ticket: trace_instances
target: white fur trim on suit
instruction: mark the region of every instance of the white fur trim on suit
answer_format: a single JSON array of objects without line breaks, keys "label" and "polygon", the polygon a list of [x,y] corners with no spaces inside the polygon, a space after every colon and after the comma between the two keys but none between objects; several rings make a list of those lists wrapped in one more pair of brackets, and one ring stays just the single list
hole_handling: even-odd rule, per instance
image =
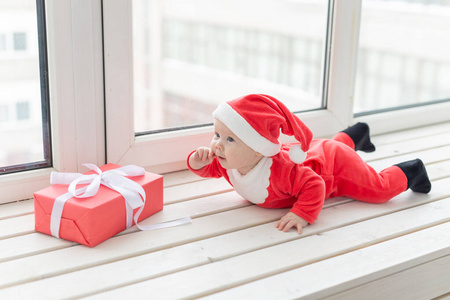
[{"label": "white fur trim on suit", "polygon": [[269,194],[268,190],[267,190],[270,184],[271,167],[273,162],[273,159],[269,157],[263,157],[253,169],[245,175],[241,175],[236,169],[228,169],[227,172],[229,178],[236,192],[247,200],[255,204],[260,204],[264,203]]},{"label": "white fur trim on suit", "polygon": [[222,122],[240,139],[247,145],[254,150],[265,156],[272,156],[277,154],[280,150],[281,145],[279,143],[275,144],[259,134],[248,122],[227,103],[221,103],[213,113],[213,116]]}]

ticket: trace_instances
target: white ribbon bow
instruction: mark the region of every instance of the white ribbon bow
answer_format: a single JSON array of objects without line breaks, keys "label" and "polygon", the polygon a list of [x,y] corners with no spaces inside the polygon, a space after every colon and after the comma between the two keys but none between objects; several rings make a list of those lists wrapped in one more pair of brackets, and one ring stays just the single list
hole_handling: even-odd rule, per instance
[{"label": "white ribbon bow", "polygon": [[[73,197],[80,198],[85,198],[95,196],[101,184],[118,192],[124,197],[126,204],[126,228],[131,227],[133,222],[133,210],[140,207],[134,217],[135,223],[140,230],[149,230],[174,226],[190,223],[191,219],[187,217],[168,222],[143,226],[138,224],[138,219],[144,207],[146,196],[144,189],[136,182],[126,177],[140,176],[145,174],[144,168],[132,165],[129,165],[103,172],[95,164],[82,164],[91,170],[95,171],[97,174],[86,175],[77,173],[51,172],[51,184],[69,184],[68,192],[56,198],[52,210],[50,227],[52,236],[59,238],[59,232],[62,213],[65,202]],[[77,184],[88,184],[88,185],[76,190]]]}]

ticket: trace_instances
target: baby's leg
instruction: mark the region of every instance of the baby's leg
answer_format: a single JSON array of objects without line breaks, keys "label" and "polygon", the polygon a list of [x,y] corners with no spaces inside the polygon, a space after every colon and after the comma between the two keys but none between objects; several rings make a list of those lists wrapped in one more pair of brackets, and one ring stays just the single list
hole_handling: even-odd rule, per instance
[{"label": "baby's leg", "polygon": [[344,146],[333,148],[335,154],[328,159],[333,162],[333,178],[328,178],[327,182],[332,182],[327,195],[328,197],[345,196],[358,200],[373,203],[382,203],[386,202],[395,196],[410,188],[413,192],[428,193],[431,189],[431,185],[424,164],[418,159],[401,163],[387,168],[378,173],[369,165],[355,152]]},{"label": "baby's leg", "polygon": [[359,150],[366,152],[375,152],[375,147],[370,140],[370,131],[369,126],[365,123],[360,123],[360,122],[338,133],[333,139],[334,140],[341,142],[347,145],[356,151]]},{"label": "baby's leg", "polygon": [[378,173],[371,167],[363,161],[356,161],[355,160],[347,162],[347,167],[334,177],[335,181],[336,191],[336,196],[346,196],[356,200],[373,203],[382,203],[386,202],[395,196],[405,191],[408,187],[408,182],[407,178],[400,168],[396,166],[392,166],[385,169]]}]

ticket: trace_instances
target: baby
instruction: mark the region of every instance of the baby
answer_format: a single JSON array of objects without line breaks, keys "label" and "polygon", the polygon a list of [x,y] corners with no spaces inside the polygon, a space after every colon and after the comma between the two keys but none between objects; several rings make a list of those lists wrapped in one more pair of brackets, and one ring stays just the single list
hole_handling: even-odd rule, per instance
[{"label": "baby", "polygon": [[[215,131],[210,147],[201,147],[190,154],[187,160],[189,169],[196,174],[203,177],[224,177],[234,188],[237,193],[253,203],[266,208],[291,208],[289,212],[277,222],[276,227],[285,232],[294,227],[301,233],[302,228],[316,220],[322,208],[325,199],[341,196],[372,203],[384,203],[409,188],[414,192],[427,193],[432,189],[424,164],[418,159],[400,163],[385,169],[378,173],[361,159],[356,151],[372,152],[376,150],[370,140],[368,124],[359,123],[340,132],[332,139],[312,139],[312,133],[300,119],[293,114],[278,100],[268,95],[252,94],[219,105],[213,113]],[[286,144],[279,143],[280,132],[294,137],[299,142]]]}]

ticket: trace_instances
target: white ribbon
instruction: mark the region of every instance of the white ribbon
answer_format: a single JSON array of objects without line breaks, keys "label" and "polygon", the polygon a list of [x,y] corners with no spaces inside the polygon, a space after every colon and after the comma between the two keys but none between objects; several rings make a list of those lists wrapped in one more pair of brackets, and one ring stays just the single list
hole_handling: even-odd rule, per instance
[{"label": "white ribbon", "polygon": [[[145,170],[141,167],[129,165],[103,172],[94,164],[82,164],[91,170],[95,171],[97,174],[86,175],[77,173],[51,172],[51,184],[69,184],[68,192],[56,198],[52,210],[50,227],[52,236],[59,238],[59,232],[62,213],[65,202],[73,197],[80,198],[85,198],[95,196],[101,184],[120,193],[124,197],[126,205],[126,228],[131,227],[133,222],[133,210],[139,208],[134,217],[135,223],[140,230],[149,230],[181,225],[191,222],[190,216],[169,222],[142,226],[138,224],[138,219],[144,208],[146,194],[143,188],[139,184],[124,176],[140,176],[145,174]],[[77,190],[76,188],[78,184],[89,184]]]}]

